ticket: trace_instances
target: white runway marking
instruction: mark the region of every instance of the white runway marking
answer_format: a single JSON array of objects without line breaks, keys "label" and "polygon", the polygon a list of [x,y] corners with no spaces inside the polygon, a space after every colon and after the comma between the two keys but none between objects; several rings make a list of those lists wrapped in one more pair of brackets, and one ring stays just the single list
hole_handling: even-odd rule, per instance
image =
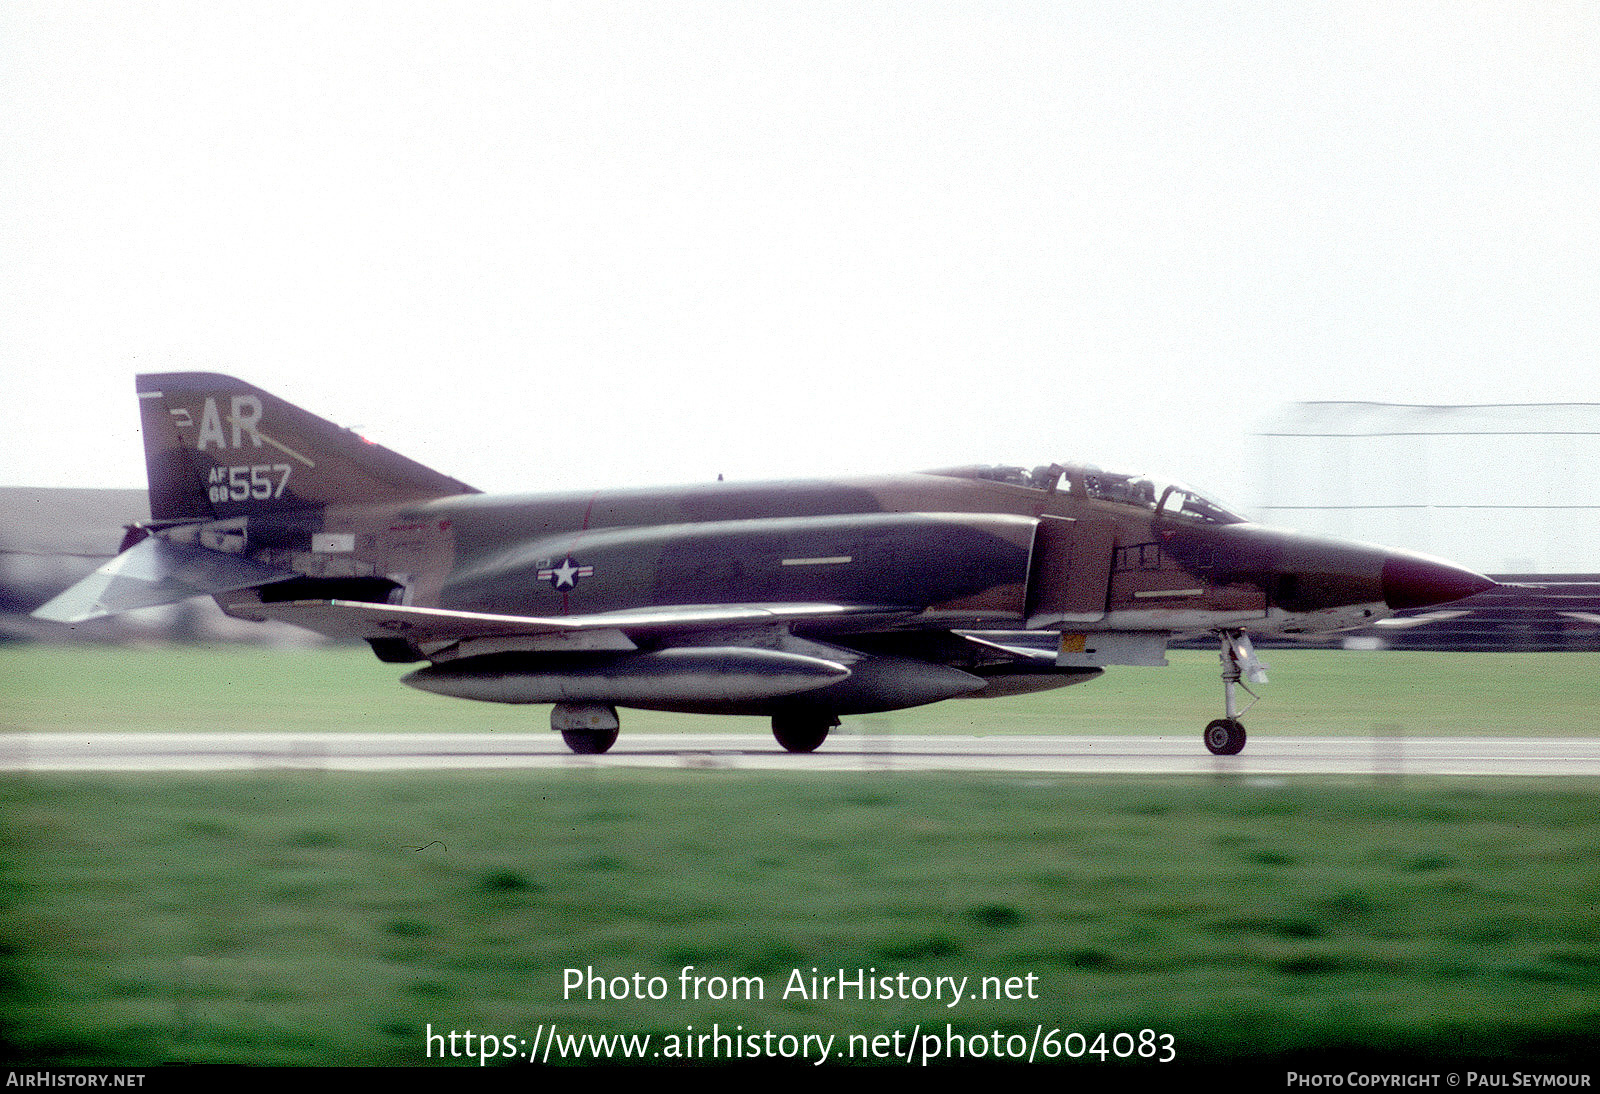
[{"label": "white runway marking", "polygon": [[1288,737],[1252,739],[1242,755],[1221,758],[1207,753],[1197,736],[905,736],[837,730],[816,754],[794,755],[783,752],[769,736],[736,734],[623,734],[611,752],[602,756],[574,756],[554,734],[276,734],[272,733],[78,734],[0,734],[0,770],[33,772],[309,770],[368,771],[640,767],[799,771],[1002,771],[1057,774],[1268,775],[1600,776],[1600,738],[1508,738]]}]

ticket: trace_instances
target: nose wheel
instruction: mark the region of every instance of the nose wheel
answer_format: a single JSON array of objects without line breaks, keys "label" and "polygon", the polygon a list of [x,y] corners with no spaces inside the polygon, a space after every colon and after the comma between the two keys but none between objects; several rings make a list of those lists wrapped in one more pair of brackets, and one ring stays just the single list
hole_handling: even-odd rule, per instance
[{"label": "nose wheel", "polygon": [[1206,728],[1204,734],[1204,741],[1208,750],[1215,755],[1236,755],[1244,748],[1246,741],[1246,732],[1242,723],[1232,718],[1225,718],[1212,721]]},{"label": "nose wheel", "polygon": [[1240,630],[1218,631],[1224,691],[1225,716],[1208,723],[1203,738],[1206,748],[1215,755],[1237,755],[1246,745],[1246,731],[1239,717],[1243,712],[1238,710],[1235,689],[1241,687],[1254,698],[1250,706],[1260,699],[1242,680],[1247,679],[1254,683],[1266,683],[1266,665],[1257,658],[1248,637]]}]

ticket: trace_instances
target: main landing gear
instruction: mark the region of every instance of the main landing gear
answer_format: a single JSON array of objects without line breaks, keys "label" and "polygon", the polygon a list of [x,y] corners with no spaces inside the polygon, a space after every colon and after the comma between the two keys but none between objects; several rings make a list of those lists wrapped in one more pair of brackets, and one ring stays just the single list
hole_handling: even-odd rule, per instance
[{"label": "main landing gear", "polygon": [[839,719],[834,714],[809,711],[792,711],[772,715],[772,727],[775,738],[786,751],[793,753],[809,753],[815,751],[825,740],[830,730],[840,724]]},{"label": "main landing gear", "polygon": [[603,704],[575,703],[561,703],[554,706],[551,715],[551,728],[560,733],[567,747],[576,754],[589,755],[603,754],[614,744],[618,736],[620,723],[614,706]]},{"label": "main landing gear", "polygon": [[[560,733],[567,747],[576,754],[595,755],[606,753],[617,739],[620,723],[615,706],[595,703],[559,703],[552,708],[551,729]],[[791,753],[813,753],[826,739],[830,730],[841,723],[832,712],[788,711],[772,716],[773,733],[778,743]]]},{"label": "main landing gear", "polygon": [[1210,752],[1217,755],[1237,755],[1246,745],[1246,730],[1238,718],[1243,712],[1237,709],[1235,686],[1243,687],[1258,702],[1259,698],[1241,679],[1247,679],[1253,683],[1266,683],[1266,665],[1256,657],[1248,637],[1241,630],[1224,630],[1218,632],[1224,689],[1225,716],[1209,723],[1204,732],[1204,743]]}]

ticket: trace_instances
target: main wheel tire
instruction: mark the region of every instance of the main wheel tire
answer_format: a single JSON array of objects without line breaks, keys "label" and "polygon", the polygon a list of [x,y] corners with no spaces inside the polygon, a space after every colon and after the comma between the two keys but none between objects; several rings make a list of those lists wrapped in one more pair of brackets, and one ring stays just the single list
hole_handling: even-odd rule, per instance
[{"label": "main wheel tire", "polygon": [[1244,726],[1238,720],[1225,718],[1215,720],[1208,724],[1204,733],[1204,742],[1210,752],[1217,755],[1235,755],[1242,751],[1246,743],[1246,734]]},{"label": "main wheel tire", "polygon": [[825,741],[834,723],[824,716],[779,715],[772,718],[772,729],[777,742],[787,751],[793,753],[809,753],[814,751]]},{"label": "main wheel tire", "polygon": [[583,755],[596,755],[606,753],[615,742],[618,736],[618,730],[614,728],[606,730],[561,730],[561,737],[572,752]]}]

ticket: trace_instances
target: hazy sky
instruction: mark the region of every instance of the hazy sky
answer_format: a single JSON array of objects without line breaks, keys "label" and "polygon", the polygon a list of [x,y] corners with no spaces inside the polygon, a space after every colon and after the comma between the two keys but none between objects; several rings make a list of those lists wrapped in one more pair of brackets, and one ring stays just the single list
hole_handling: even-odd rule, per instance
[{"label": "hazy sky", "polygon": [[196,369],[233,373],[483,489],[512,490],[891,471],[953,464],[1077,459],[1189,477],[1249,503],[1250,432],[1283,401],[1326,399],[1435,403],[1600,400],[1600,12],[1594,3],[646,3],[6,3],[0,6],[0,482],[25,485],[142,486],[134,373]]}]

